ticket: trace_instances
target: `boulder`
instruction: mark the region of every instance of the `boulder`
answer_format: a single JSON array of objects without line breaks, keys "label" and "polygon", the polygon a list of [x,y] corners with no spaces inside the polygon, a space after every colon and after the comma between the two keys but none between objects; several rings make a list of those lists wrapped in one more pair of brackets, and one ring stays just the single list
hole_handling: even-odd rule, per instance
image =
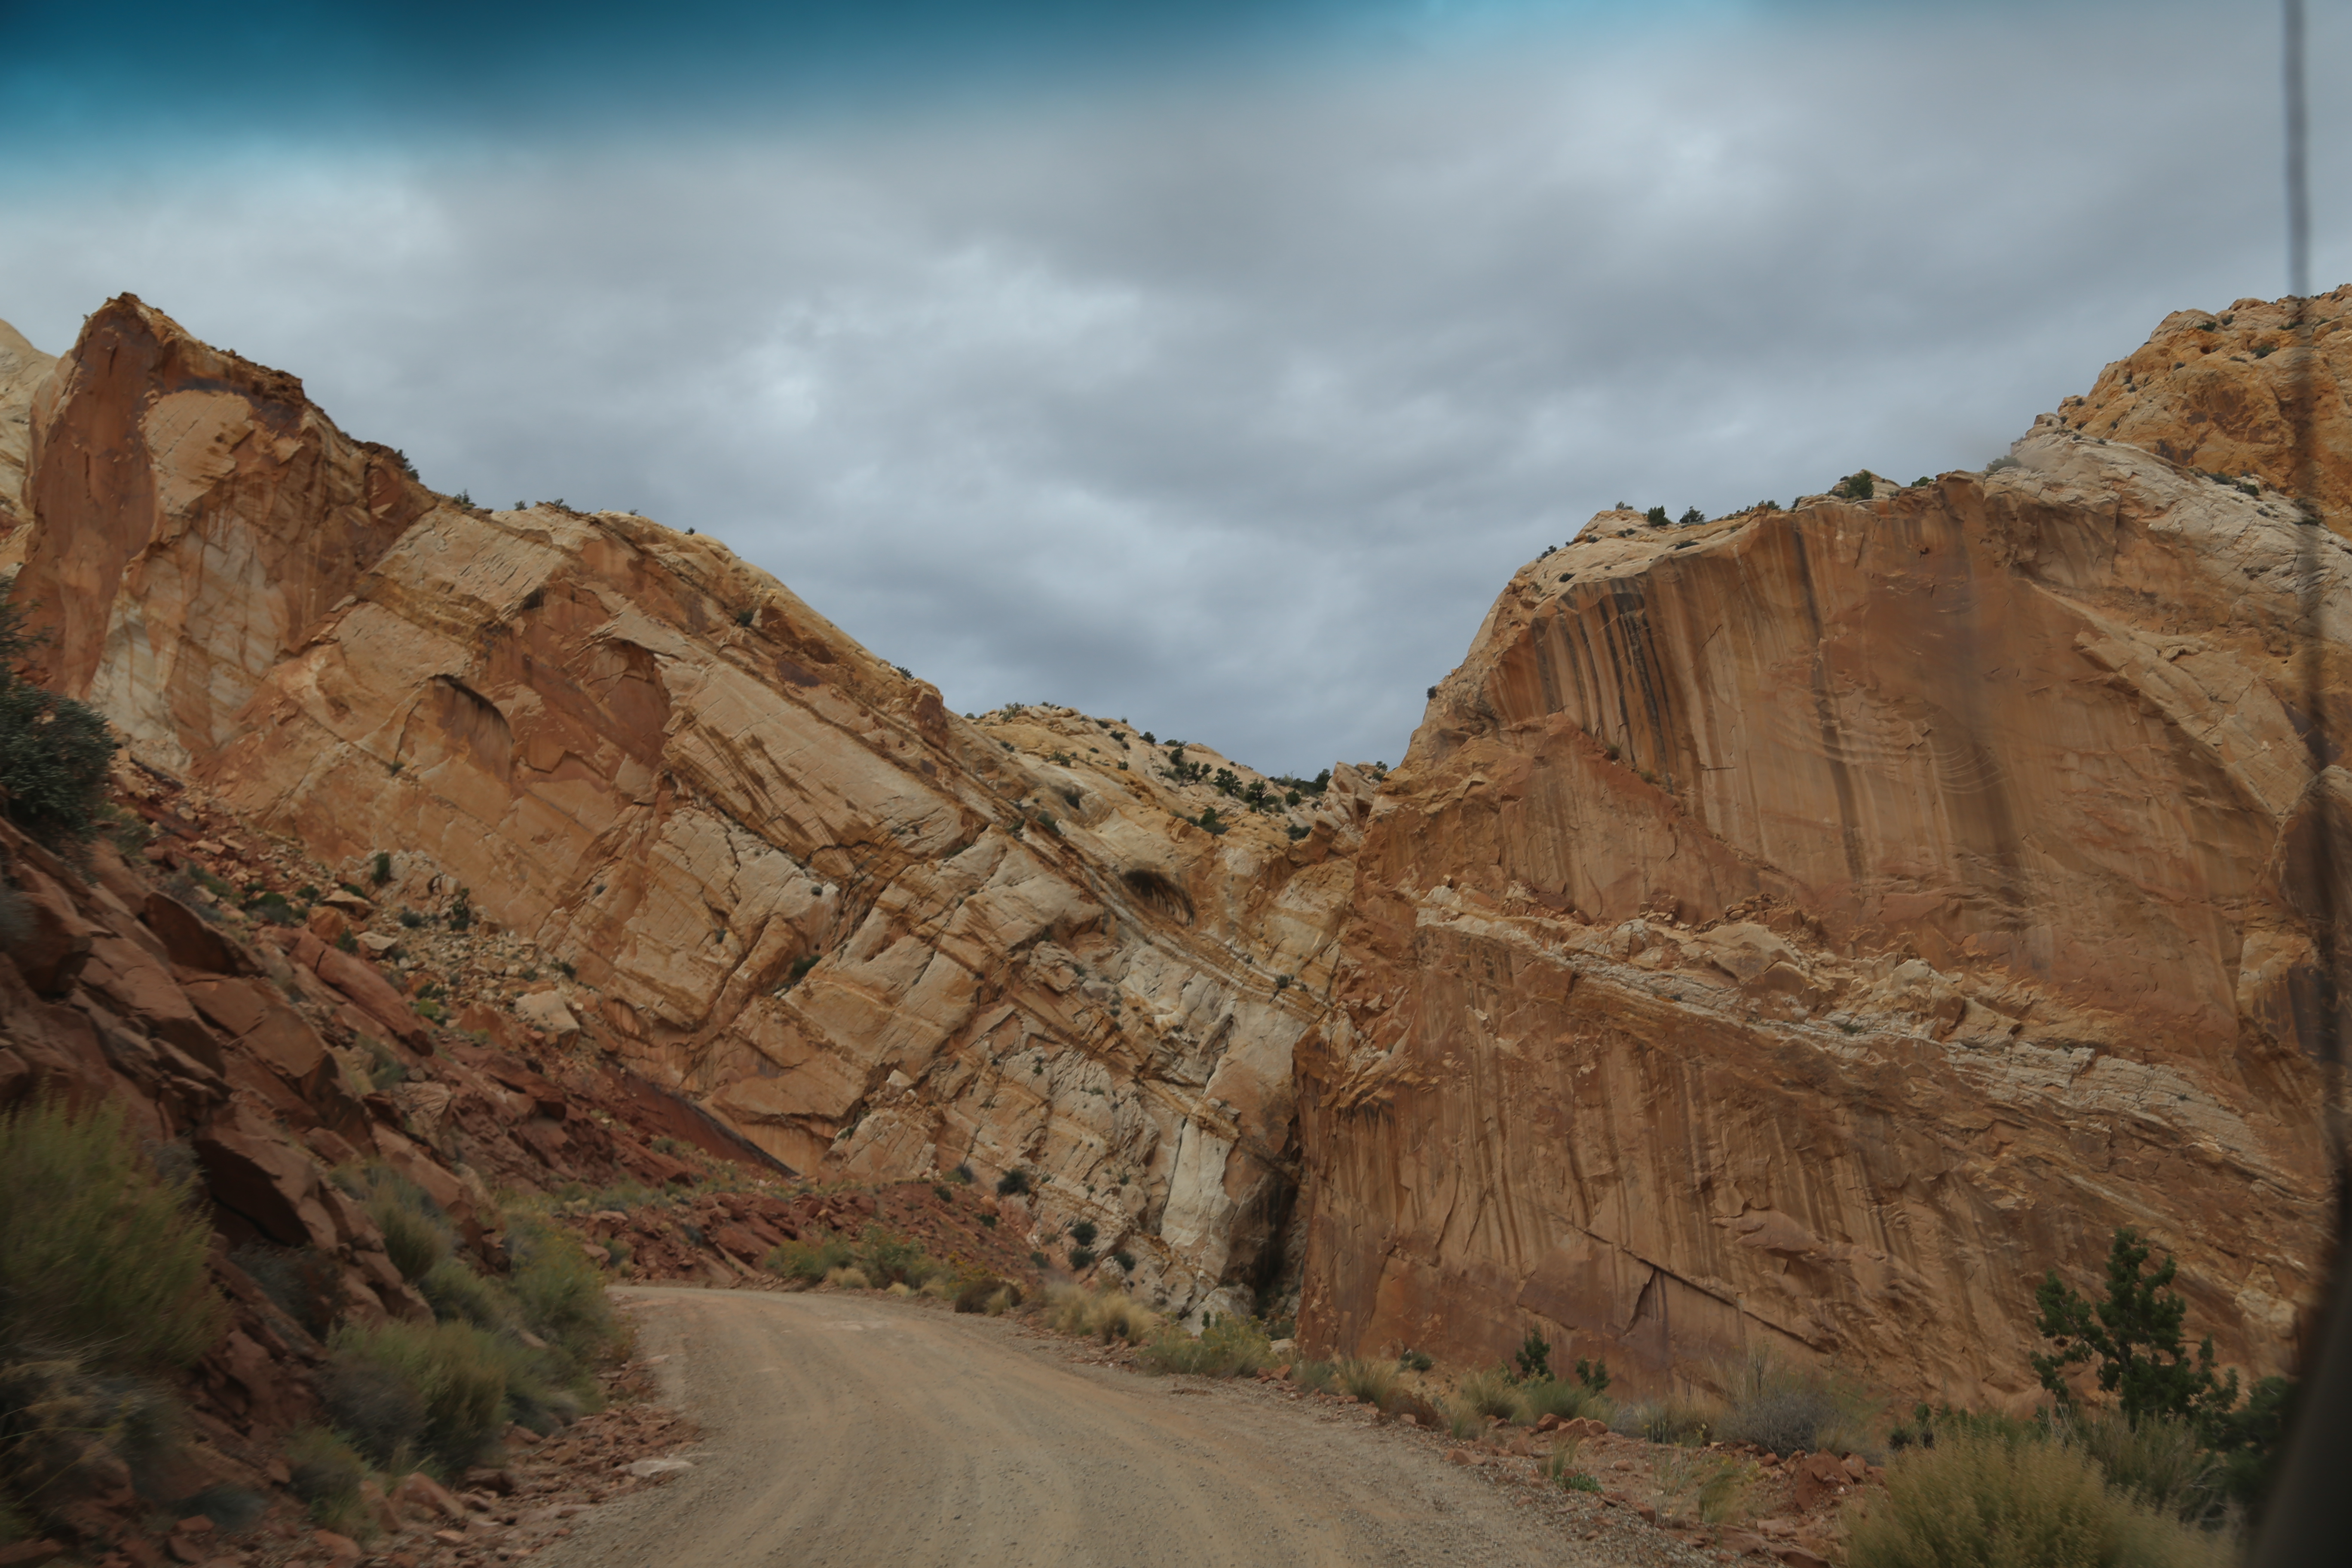
[{"label": "boulder", "polygon": [[525,994],[515,1000],[514,1010],[530,1026],[543,1030],[556,1040],[567,1039],[580,1033],[581,1025],[560,994],[551,991]]}]

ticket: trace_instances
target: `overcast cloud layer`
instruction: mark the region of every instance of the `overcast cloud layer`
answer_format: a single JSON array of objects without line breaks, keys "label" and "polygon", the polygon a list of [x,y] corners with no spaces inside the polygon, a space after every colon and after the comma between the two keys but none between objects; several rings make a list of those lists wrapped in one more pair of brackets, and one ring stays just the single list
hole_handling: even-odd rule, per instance
[{"label": "overcast cloud layer", "polygon": [[[1210,743],[1275,772],[1401,754],[1428,686],[1456,663],[1506,575],[1613,500],[1717,511],[1821,489],[1861,465],[1900,478],[1983,463],[2174,310],[2283,292],[2276,15],[2266,7],[2084,7],[1916,21],[1863,11],[1719,16],[1648,31],[1505,27],[1474,47],[1378,50],[1032,92],[929,113],[677,125],[640,115],[567,122],[561,134],[341,136],[310,152],[249,136],[91,156],[4,177],[0,314],[54,353],[105,296],[133,290],[209,340],[294,372],[347,430],[404,447],[433,485],[500,507],[526,498],[628,509],[725,538],[880,654],[937,682],[956,709],[1055,700]],[[2318,288],[2352,277],[2352,233],[2328,193],[2352,187],[2336,82],[2352,76],[2341,8],[2322,8],[2313,58]]]}]

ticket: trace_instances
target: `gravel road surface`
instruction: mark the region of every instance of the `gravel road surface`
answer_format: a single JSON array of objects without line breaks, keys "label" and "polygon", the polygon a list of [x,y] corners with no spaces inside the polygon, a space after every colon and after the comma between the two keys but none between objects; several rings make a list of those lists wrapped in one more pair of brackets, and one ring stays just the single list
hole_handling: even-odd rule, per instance
[{"label": "gravel road surface", "polygon": [[683,1406],[704,1428],[689,1470],[600,1510],[594,1525],[534,1559],[542,1568],[621,1568],[959,1564],[1213,1568],[1300,1564],[1549,1564],[1590,1568],[1623,1559],[1564,1533],[1501,1489],[1437,1458],[1428,1447],[1303,1405],[1070,1363],[1066,1344],[998,1321],[859,1294],[782,1294],[635,1287],[614,1292],[639,1323],[641,1354],[657,1358],[664,1397]]}]

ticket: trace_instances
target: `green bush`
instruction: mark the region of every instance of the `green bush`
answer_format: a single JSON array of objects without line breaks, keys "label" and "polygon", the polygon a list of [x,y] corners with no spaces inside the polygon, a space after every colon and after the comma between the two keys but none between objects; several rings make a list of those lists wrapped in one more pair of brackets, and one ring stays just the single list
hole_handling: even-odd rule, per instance
[{"label": "green bush", "polygon": [[18,669],[25,656],[47,638],[28,633],[24,625],[26,605],[0,597],[0,794],[9,818],[36,837],[63,840],[74,847],[88,843],[105,819],[109,770],[118,744],[102,716],[89,705],[43,689],[24,679]]},{"label": "green bush", "polygon": [[2031,1438],[2012,1440],[1971,1435],[1943,1438],[1932,1449],[1914,1449],[1898,1456],[1889,1468],[1886,1497],[1870,1505],[1853,1527],[1848,1544],[1849,1568],[2217,1568],[2231,1555],[2226,1540],[2160,1516],[2106,1484],[2096,1463],[2078,1447]]},{"label": "green bush", "polygon": [[1030,1180],[1025,1172],[1018,1168],[1005,1171],[997,1182],[995,1189],[999,1196],[1008,1196],[1028,1193],[1031,1189]]},{"label": "green bush", "polygon": [[849,1265],[854,1250],[846,1238],[835,1235],[817,1242],[788,1240],[771,1251],[763,1264],[771,1272],[813,1284],[824,1279],[827,1274]]},{"label": "green bush", "polygon": [[1337,1361],[1334,1370],[1342,1391],[1385,1412],[1394,1406],[1402,1396],[1402,1387],[1395,1365],[1383,1358],[1350,1358]]},{"label": "green bush", "polygon": [[1314,1392],[1332,1392],[1337,1386],[1336,1370],[1331,1363],[1302,1359],[1291,1368],[1291,1379],[1302,1388]]},{"label": "green bush", "polygon": [[1671,1398],[1666,1400],[1637,1402],[1620,1406],[1611,1423],[1612,1430],[1654,1443],[1700,1447],[1711,1438],[1713,1429],[1721,1418],[1721,1409],[1708,1404]]},{"label": "green bush", "polygon": [[1219,1377],[1252,1374],[1271,1362],[1270,1341],[1257,1325],[1246,1319],[1226,1314],[1209,1314],[1198,1338],[1172,1326],[1161,1329],[1142,1348],[1139,1360],[1147,1370],[1163,1373],[1185,1373]]},{"label": "green bush", "polygon": [[356,1448],[331,1430],[310,1426],[289,1434],[283,1451],[290,1475],[289,1489],[306,1506],[313,1521],[322,1528],[355,1536],[367,1522],[362,1506],[362,1488],[365,1479],[365,1467]]},{"label": "green bush", "polygon": [[406,1280],[415,1285],[449,1257],[455,1242],[437,1206],[424,1191],[385,1166],[369,1166],[354,1181],[366,1210],[383,1237],[387,1256]]},{"label": "green bush", "polygon": [[189,1364],[217,1342],[225,1309],[208,1281],[209,1226],[190,1205],[191,1187],[160,1176],[126,1134],[121,1108],[110,1104],[86,1112],[48,1100],[0,1113],[0,1354],[37,1343],[54,1352],[80,1351],[97,1366],[128,1369]]},{"label": "green bush", "polygon": [[[536,1383],[515,1353],[488,1333],[459,1321],[422,1325],[393,1321],[372,1327],[347,1325],[334,1335],[332,1357],[321,1384],[322,1400],[336,1426],[368,1458],[387,1468],[425,1457],[454,1476],[487,1455],[515,1414],[510,1396],[517,1382]],[[523,1389],[527,1399],[541,1392],[542,1384]]]},{"label": "green bush", "polygon": [[1479,1415],[1496,1417],[1507,1422],[1522,1419],[1528,1415],[1520,1392],[1500,1370],[1481,1370],[1466,1374],[1459,1380],[1455,1389],[1455,1399],[1459,1405]]},{"label": "green bush", "polygon": [[1747,1442],[1778,1455],[1826,1448],[1842,1454],[1874,1449],[1870,1437],[1872,1409],[1864,1394],[1822,1372],[1791,1367],[1768,1352],[1755,1352],[1727,1377],[1726,1408],[1710,1435],[1726,1442]]},{"label": "green bush", "polygon": [[912,1289],[918,1289],[950,1266],[930,1256],[919,1243],[885,1230],[877,1226],[867,1226],[854,1254],[856,1267],[877,1286],[903,1283]]},{"label": "green bush", "polygon": [[2136,1425],[2113,1413],[2058,1425],[2060,1439],[2082,1449],[2096,1462],[2109,1485],[2148,1509],[2191,1524],[2219,1524],[2227,1510],[2228,1490],[2225,1462],[2201,1441],[2197,1432],[2184,1422],[2158,1417],[2145,1418]]},{"label": "green bush", "polygon": [[131,1465],[135,1477],[174,1447],[176,1407],[163,1387],[142,1377],[93,1374],[78,1357],[0,1355],[0,1542],[42,1533],[43,1526],[60,1523],[48,1510],[83,1489],[74,1479]]},{"label": "green bush", "polygon": [[1549,1414],[1565,1420],[1585,1417],[1606,1422],[1613,1413],[1613,1402],[1585,1385],[1557,1378],[1549,1378],[1523,1384],[1518,1391],[1528,1421],[1535,1421]]},{"label": "green bush", "polygon": [[515,1265],[508,1283],[525,1327],[558,1352],[566,1379],[593,1390],[589,1375],[594,1365],[623,1349],[627,1336],[605,1292],[604,1281],[567,1233],[541,1219],[509,1216],[507,1243]]},{"label": "green bush", "polygon": [[1550,1375],[1549,1363],[1549,1342],[1535,1331],[1529,1330],[1516,1358],[1517,1374],[1522,1379],[1549,1379]]},{"label": "green bush", "polygon": [[414,1282],[440,1321],[467,1323],[483,1330],[499,1331],[513,1328],[519,1317],[513,1301],[498,1286],[457,1258],[445,1258]]}]

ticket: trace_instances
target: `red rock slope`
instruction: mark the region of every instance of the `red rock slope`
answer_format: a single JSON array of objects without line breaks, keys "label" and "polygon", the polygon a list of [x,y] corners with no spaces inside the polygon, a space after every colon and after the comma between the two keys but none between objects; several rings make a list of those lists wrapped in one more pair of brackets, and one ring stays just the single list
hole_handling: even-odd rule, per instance
[{"label": "red rock slope", "polygon": [[[1655,1388],[1759,1346],[1837,1360],[1888,1386],[1965,1402],[2024,1393],[2032,1288],[2046,1268],[2095,1268],[2113,1225],[2138,1225],[2179,1254],[2194,1320],[2254,1373],[2288,1357],[2326,1198],[2311,1043],[2310,824],[2324,805],[2344,824],[2342,773],[2310,789],[2296,649],[2298,527],[2276,489],[2216,482],[2191,462],[2288,476],[2279,419],[2206,413],[2273,397],[2281,356],[2246,356],[2134,400],[2116,391],[2143,373],[2111,367],[2093,405],[2040,420],[2003,469],[1664,531],[1616,512],[1514,576],[1373,805],[1331,1012],[1297,1055],[1309,1223],[1302,1334],[1314,1344],[1498,1355],[1533,1326]],[[2322,302],[2321,383],[2352,385],[2343,290]],[[2158,339],[2276,335],[2277,308],[2242,304],[2216,335],[2173,318]],[[2335,735],[2351,733],[2339,618],[2329,622],[2324,699]],[[2342,605],[2347,548],[2322,536],[2326,595]]]}]

